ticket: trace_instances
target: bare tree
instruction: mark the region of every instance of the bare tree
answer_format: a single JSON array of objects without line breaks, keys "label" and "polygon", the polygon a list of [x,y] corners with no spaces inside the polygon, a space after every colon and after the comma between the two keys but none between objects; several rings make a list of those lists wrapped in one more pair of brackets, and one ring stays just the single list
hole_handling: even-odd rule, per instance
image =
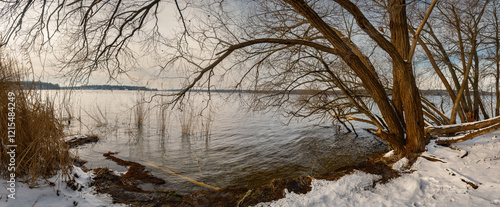
[{"label": "bare tree", "polygon": [[[494,87],[496,97],[495,100],[494,112],[491,114],[495,116],[500,116],[500,95],[499,97],[500,89],[500,28],[500,18],[499,20],[500,5],[497,1],[493,1],[489,11],[487,19],[488,25],[485,32],[481,35],[485,38],[487,56],[485,59],[489,63],[486,68],[490,68],[490,75],[494,77],[495,82]],[[491,101],[493,102],[493,98]]]},{"label": "bare tree", "polygon": [[[456,96],[449,83],[447,89],[455,103],[451,119],[447,119],[441,112],[420,97],[413,72],[413,57],[419,42],[431,60],[434,53],[449,54],[439,43],[440,39],[433,33],[431,23],[423,30],[437,2],[407,2],[403,0],[374,1],[387,15],[371,15],[370,9],[348,0],[321,1],[317,0],[281,0],[237,2],[220,1],[196,2],[166,2],[178,9],[184,30],[177,37],[169,39],[160,31],[159,13],[161,1],[67,1],[58,2],[46,1],[21,1],[5,2],[0,18],[8,20],[4,44],[16,37],[24,37],[22,45],[54,48],[61,39],[67,38],[72,41],[63,51],[71,51],[70,56],[62,60],[67,68],[66,74],[76,80],[86,80],[95,70],[106,71],[110,77],[127,72],[127,67],[134,64],[132,45],[140,43],[151,49],[170,48],[160,72],[180,65],[188,67],[189,77],[182,91],[175,95],[173,102],[180,101],[191,89],[202,86],[213,88],[215,74],[236,76],[236,81],[227,83],[237,88],[259,91],[258,105],[269,107],[282,107],[287,103],[295,106],[288,114],[301,117],[317,114],[327,115],[343,123],[353,120],[373,124],[378,135],[383,139],[401,156],[412,156],[425,150],[424,115],[442,124],[454,123],[458,107],[472,107],[471,103],[480,103],[480,99],[473,102],[468,94],[471,67],[479,71],[479,63],[473,64],[474,56],[478,60],[476,38],[481,30],[480,20],[489,1],[474,8],[480,8],[479,13],[470,13],[470,26],[464,30],[462,19],[452,5],[446,20],[459,34],[458,40],[462,64],[462,84],[454,75],[453,82],[458,92]],[[389,58],[392,65],[392,74],[381,74],[384,70],[374,65],[373,51],[378,51]],[[411,28],[406,11],[409,4],[421,4],[425,8]],[[44,9],[36,15],[34,23],[28,25],[28,12],[38,7]],[[389,22],[390,39],[380,27],[374,26],[372,22]],[[299,89],[309,89],[308,93],[298,98],[289,96]],[[478,92],[478,75],[474,72],[472,80],[474,93]],[[189,17],[182,16],[185,9],[180,5],[188,5],[194,15]],[[458,67],[448,58],[447,65],[453,75]],[[392,81],[392,99],[388,92],[387,75]],[[374,113],[368,101],[373,101],[381,114]],[[429,48],[430,38],[437,47]],[[471,46],[467,52],[464,42],[469,42]],[[435,71],[440,71],[438,63],[434,63]],[[428,133],[435,132],[437,128],[429,128]],[[419,38],[422,32],[426,34],[426,38]],[[366,118],[361,118],[355,114],[361,114]],[[462,37],[463,32],[468,38]]]}]

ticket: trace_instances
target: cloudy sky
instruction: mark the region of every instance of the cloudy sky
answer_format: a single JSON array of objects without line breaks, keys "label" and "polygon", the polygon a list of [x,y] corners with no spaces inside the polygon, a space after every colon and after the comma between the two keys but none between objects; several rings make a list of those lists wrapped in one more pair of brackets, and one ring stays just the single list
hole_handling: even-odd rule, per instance
[{"label": "cloudy sky", "polygon": [[[131,69],[127,74],[118,76],[118,79],[110,80],[108,74],[102,71],[93,72],[92,76],[89,79],[88,84],[112,84],[135,85],[146,86],[154,88],[165,89],[179,88],[181,82],[185,81],[182,74],[174,70],[166,72],[159,73],[161,62],[154,60],[159,56],[154,56],[152,52],[142,47],[142,45],[135,44],[129,47],[136,52],[135,56],[138,64],[127,69]],[[68,85],[70,80],[66,77],[61,77],[60,66],[60,59],[66,58],[68,52],[54,52],[57,48],[53,51],[44,49],[41,53],[35,52],[33,48],[30,50],[21,49],[20,43],[22,37],[15,37],[10,40],[7,50],[9,54],[24,65],[31,65],[36,79],[43,81],[55,83],[62,85]],[[165,36],[172,35],[182,30],[182,25],[179,20],[179,13],[174,4],[168,2],[160,4],[158,22],[160,32]],[[69,44],[61,39],[55,39],[55,48],[59,42],[61,40],[63,44]],[[6,26],[4,22],[0,29],[4,31]],[[31,14],[33,19],[37,14]],[[187,10],[185,15],[190,15]],[[160,50],[158,55],[162,55]]]}]

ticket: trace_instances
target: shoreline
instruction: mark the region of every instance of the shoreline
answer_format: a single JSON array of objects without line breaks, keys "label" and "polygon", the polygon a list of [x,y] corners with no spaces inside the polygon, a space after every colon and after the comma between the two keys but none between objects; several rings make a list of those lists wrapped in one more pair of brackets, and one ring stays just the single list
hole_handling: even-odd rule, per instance
[{"label": "shoreline", "polygon": [[[357,170],[381,175],[382,179],[376,183],[385,183],[390,179],[399,176],[397,172],[388,167],[386,161],[380,158],[386,153],[378,152],[371,156],[369,160],[363,162],[356,166],[350,166],[342,167],[328,174],[301,176],[296,178],[286,179],[277,178],[269,181],[269,183],[256,188],[244,187],[229,187],[213,190],[201,190],[186,194],[179,194],[175,191],[151,190],[144,190],[139,186],[149,183],[155,186],[164,185],[164,182],[151,182],[149,177],[154,177],[146,170],[144,165],[135,162],[123,160],[112,155],[115,153],[109,152],[102,155],[122,166],[131,166],[126,174],[118,175],[106,168],[101,168],[93,169],[95,174],[93,185],[97,190],[97,192],[111,195],[115,202],[136,205],[148,205],[159,206],[163,205],[184,206],[200,205],[207,206],[253,206],[263,202],[270,202],[284,198],[287,192],[293,192],[299,194],[304,194],[311,191],[311,183],[313,179],[332,180],[336,180]],[[142,179],[142,177],[147,177],[147,179]]]},{"label": "shoreline", "polygon": [[[66,206],[71,203],[78,206],[113,206],[136,205],[163,206],[320,206],[342,205],[353,206],[410,206],[414,205],[433,206],[500,206],[500,177],[498,173],[500,169],[500,132],[495,132],[460,143],[444,146],[436,145],[433,140],[426,146],[428,150],[414,160],[414,164],[409,167],[408,159],[392,160],[383,157],[390,153],[378,153],[369,160],[359,165],[340,168],[329,174],[313,176],[303,176],[293,179],[276,179],[258,188],[225,188],[218,190],[204,190],[182,195],[172,191],[157,191],[140,189],[144,183],[136,182],[137,187],[121,188],[117,186],[111,190],[111,195],[101,190],[99,186],[106,185],[111,186],[122,181],[137,182],[129,176],[117,175],[108,169],[97,172],[90,170],[86,172],[75,166],[70,174],[74,177],[63,181],[55,176],[32,189],[20,182],[18,192],[20,197],[15,200],[8,200],[7,206],[30,206],[34,204],[42,206],[46,204]],[[5,202],[8,196],[2,195],[1,202]],[[136,167],[146,173],[146,168]],[[122,160],[131,166],[133,162]]]}]

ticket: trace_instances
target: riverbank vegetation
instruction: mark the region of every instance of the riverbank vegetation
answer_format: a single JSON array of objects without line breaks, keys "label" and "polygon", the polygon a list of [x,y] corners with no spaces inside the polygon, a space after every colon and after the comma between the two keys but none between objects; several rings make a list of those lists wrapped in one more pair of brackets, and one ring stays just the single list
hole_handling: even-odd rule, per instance
[{"label": "riverbank vegetation", "polygon": [[60,172],[64,174],[68,174],[71,163],[67,145],[65,144],[63,136],[63,126],[58,120],[54,106],[48,97],[44,97],[34,88],[23,90],[21,81],[30,74],[28,69],[27,71],[8,55],[5,51],[0,50],[0,67],[0,133],[1,137],[0,148],[0,172],[3,176],[10,177],[15,177],[18,182],[21,178],[34,185],[38,179],[51,177]]}]

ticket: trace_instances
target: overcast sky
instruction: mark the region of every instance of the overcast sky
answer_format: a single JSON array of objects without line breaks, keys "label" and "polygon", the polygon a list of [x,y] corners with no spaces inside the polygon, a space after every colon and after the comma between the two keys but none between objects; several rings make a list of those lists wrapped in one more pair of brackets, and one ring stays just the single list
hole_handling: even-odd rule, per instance
[{"label": "overcast sky", "polygon": [[[138,52],[137,56],[138,66],[133,68],[128,74],[119,76],[117,80],[110,81],[108,74],[98,71],[93,73],[88,84],[110,84],[115,85],[117,84],[146,86],[161,89],[181,88],[179,84],[185,80],[179,76],[182,76],[174,71],[169,73],[162,73],[159,77],[159,63],[153,60],[150,52],[142,50],[136,46],[131,47]],[[28,64],[28,55],[31,62],[35,78],[42,81],[56,83],[62,85],[68,85],[68,78],[62,78],[59,71],[60,67],[56,66],[56,59],[60,59],[66,53],[57,54],[52,52],[39,54],[34,52],[28,52],[20,50],[20,46],[15,43],[18,39],[14,39],[9,42],[9,54],[25,64]],[[173,4],[169,3],[160,4],[159,24],[160,30],[163,35],[170,35],[182,29],[182,24],[178,21],[179,17],[179,13]]]}]

